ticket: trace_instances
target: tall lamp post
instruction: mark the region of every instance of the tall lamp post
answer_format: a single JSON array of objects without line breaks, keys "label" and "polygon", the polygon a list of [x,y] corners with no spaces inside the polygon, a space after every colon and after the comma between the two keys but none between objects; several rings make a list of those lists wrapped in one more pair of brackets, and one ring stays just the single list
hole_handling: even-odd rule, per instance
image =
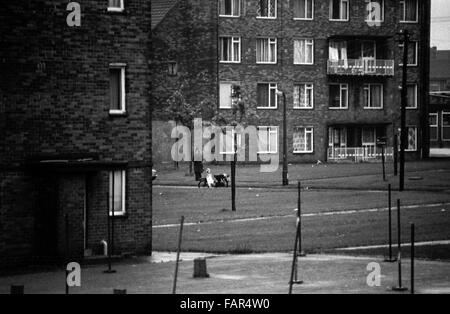
[{"label": "tall lamp post", "polygon": [[288,173],[287,152],[287,114],[286,99],[286,95],[283,91],[279,90],[277,90],[277,95],[279,95],[283,97],[283,160],[282,181],[282,185],[285,186],[289,185],[288,177]]},{"label": "tall lamp post", "polygon": [[[235,179],[236,174],[237,152],[237,134],[235,130],[233,133],[233,139],[234,145],[233,150],[233,160],[231,163],[231,181],[232,203],[232,211],[236,211],[236,177]],[[234,115],[234,119],[237,125],[237,112],[240,111],[240,120],[242,120],[244,109],[242,101],[240,86],[236,85],[232,85],[232,96],[231,94],[232,101],[232,110]],[[236,125],[233,126],[236,127]]]},{"label": "tall lamp post", "polygon": [[405,151],[407,143],[406,120],[407,93],[407,74],[409,39],[409,34],[407,30],[401,30],[398,35],[401,37],[400,42],[403,46],[402,79],[401,94],[401,115],[400,148],[400,166],[399,187],[399,191],[404,191],[405,160]]}]

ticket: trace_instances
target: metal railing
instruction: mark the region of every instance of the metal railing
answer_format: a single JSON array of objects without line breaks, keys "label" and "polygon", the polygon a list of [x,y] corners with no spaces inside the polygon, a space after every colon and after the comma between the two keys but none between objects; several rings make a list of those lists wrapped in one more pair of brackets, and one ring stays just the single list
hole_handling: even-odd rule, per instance
[{"label": "metal railing", "polygon": [[[381,161],[382,157],[382,148],[374,146],[366,146],[364,147],[354,147],[328,148],[328,161],[347,161],[358,162],[377,161]],[[385,150],[385,160],[393,160],[393,152],[394,152],[392,147],[386,147]]]},{"label": "metal railing", "polygon": [[328,75],[354,75],[359,76],[363,75],[382,76],[393,76],[395,71],[395,64],[394,60],[379,60],[357,59],[348,59],[344,60],[328,60]]}]

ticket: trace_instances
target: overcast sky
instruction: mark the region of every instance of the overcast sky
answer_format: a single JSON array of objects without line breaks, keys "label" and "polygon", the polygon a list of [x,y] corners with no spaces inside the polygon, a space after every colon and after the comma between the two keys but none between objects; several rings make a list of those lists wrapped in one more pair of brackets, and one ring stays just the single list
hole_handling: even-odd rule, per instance
[{"label": "overcast sky", "polygon": [[450,0],[431,0],[432,4],[431,39],[431,46],[437,46],[441,50],[450,50]]}]

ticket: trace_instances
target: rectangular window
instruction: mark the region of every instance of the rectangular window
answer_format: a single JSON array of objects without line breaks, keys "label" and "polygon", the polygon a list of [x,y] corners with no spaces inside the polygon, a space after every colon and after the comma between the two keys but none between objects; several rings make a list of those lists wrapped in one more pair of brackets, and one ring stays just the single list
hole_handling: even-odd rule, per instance
[{"label": "rectangular window", "polygon": [[258,0],[258,17],[261,18],[276,18],[277,12],[277,0]]},{"label": "rectangular window", "polygon": [[[418,52],[419,42],[417,41],[410,41],[408,47],[408,66],[417,66],[418,64]],[[402,57],[403,55],[403,44],[400,44],[401,52]],[[403,62],[400,62],[399,66],[403,66]],[[403,61],[403,56],[402,59]]]},{"label": "rectangular window", "polygon": [[277,93],[277,84],[273,83],[261,83],[257,85],[257,105],[259,109],[276,109],[277,107],[278,98]]},{"label": "rectangular window", "polygon": [[[236,132],[234,128],[232,127],[226,127],[224,133],[221,133],[220,138],[220,154],[226,155],[227,154],[234,154],[235,150],[235,136]],[[241,144],[241,134],[236,134],[237,143],[238,148]]]},{"label": "rectangular window", "polygon": [[402,16],[401,17],[401,22],[412,23],[417,23],[418,21],[418,1],[416,0],[403,0],[401,1],[400,2],[400,11]]},{"label": "rectangular window", "polygon": [[415,127],[410,127],[407,127],[407,140],[406,151],[417,151],[417,128]]},{"label": "rectangular window", "polygon": [[436,113],[430,113],[429,116],[430,134],[430,140],[433,141],[437,141],[438,139],[438,114]]},{"label": "rectangular window", "polygon": [[124,0],[108,0],[108,7],[107,11],[112,12],[120,12],[124,11]]},{"label": "rectangular window", "polygon": [[383,22],[384,20],[384,0],[367,0],[366,3],[367,12],[367,16],[366,21],[371,22]]},{"label": "rectangular window", "polygon": [[268,63],[269,64],[276,64],[277,62],[277,39],[275,38],[258,38],[256,42],[256,62],[260,64]]},{"label": "rectangular window", "polygon": [[339,21],[348,21],[349,19],[349,0],[330,0],[330,20]]},{"label": "rectangular window", "polygon": [[381,84],[365,84],[364,87],[364,108],[367,109],[382,109],[383,107],[383,85]]},{"label": "rectangular window", "polygon": [[314,100],[314,91],[313,84],[309,83],[303,83],[299,84],[295,84],[294,87],[293,99],[294,103],[294,109],[311,109],[313,108]]},{"label": "rectangular window", "polygon": [[450,113],[446,112],[442,112],[442,140],[445,141],[450,141]]},{"label": "rectangular window", "polygon": [[272,127],[274,126],[270,127],[258,127],[259,150],[258,153],[261,154],[274,154],[278,152],[278,127]]},{"label": "rectangular window", "polygon": [[302,39],[298,40],[294,40],[294,64],[303,64],[312,65],[314,62],[314,40],[312,39]]},{"label": "rectangular window", "polygon": [[332,109],[347,109],[348,107],[348,84],[331,84],[329,90],[329,108]]},{"label": "rectangular window", "polygon": [[418,88],[417,84],[408,84],[407,87],[407,104],[406,108],[409,109],[417,109],[418,101]]},{"label": "rectangular window", "polygon": [[241,60],[241,38],[239,37],[220,37],[219,43],[220,55],[220,61],[226,63],[224,62],[231,63],[239,63]]},{"label": "rectangular window", "polygon": [[293,145],[294,153],[313,153],[314,149],[313,140],[313,128],[311,127],[296,127],[293,134]]},{"label": "rectangular window", "polygon": [[314,0],[294,0],[293,7],[294,15],[294,19],[308,20],[312,20],[314,15]]},{"label": "rectangular window", "polygon": [[111,171],[109,174],[109,211],[112,216],[114,209],[114,216],[121,216],[125,215],[126,211],[126,199],[125,195],[126,189],[126,170],[119,170],[117,171]]},{"label": "rectangular window", "polygon": [[223,17],[239,17],[240,15],[240,0],[219,0],[219,15]]},{"label": "rectangular window", "polygon": [[126,111],[125,99],[126,101],[125,92],[125,64],[111,64],[109,69],[110,91],[110,114],[124,114]]},{"label": "rectangular window", "polygon": [[222,109],[231,109],[232,107],[232,97],[231,99],[232,92],[232,88],[233,84],[231,83],[220,83],[220,99],[219,108]]},{"label": "rectangular window", "polygon": [[168,64],[168,75],[171,76],[177,76],[178,72],[178,66],[177,62],[173,61],[169,61]]}]

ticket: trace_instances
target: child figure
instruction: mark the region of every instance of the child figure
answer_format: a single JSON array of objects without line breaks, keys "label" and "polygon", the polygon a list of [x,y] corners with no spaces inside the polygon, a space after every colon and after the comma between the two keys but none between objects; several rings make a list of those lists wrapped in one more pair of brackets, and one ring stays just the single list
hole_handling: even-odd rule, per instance
[{"label": "child figure", "polygon": [[213,187],[215,185],[215,181],[213,175],[211,174],[211,170],[208,168],[207,167],[206,174],[206,180],[209,188]]}]

